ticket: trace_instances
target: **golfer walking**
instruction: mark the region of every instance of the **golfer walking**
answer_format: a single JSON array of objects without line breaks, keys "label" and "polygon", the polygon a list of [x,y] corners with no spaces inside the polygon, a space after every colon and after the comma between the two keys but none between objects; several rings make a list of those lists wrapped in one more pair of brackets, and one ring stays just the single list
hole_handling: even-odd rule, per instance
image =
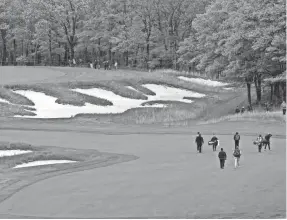
[{"label": "golfer walking", "polygon": [[265,151],[268,145],[269,150],[271,150],[270,147],[270,139],[272,135],[273,134],[268,133],[270,134],[267,134],[265,137],[265,141],[264,143],[265,147],[264,149]]},{"label": "golfer walking", "polygon": [[240,136],[238,132],[236,132],[235,136],[234,134],[235,148],[238,147],[239,147]]},{"label": "golfer walking", "polygon": [[261,133],[257,138],[258,152],[262,153],[261,152],[261,151],[263,143],[263,139]]},{"label": "golfer walking", "polygon": [[223,169],[224,169],[225,161],[227,158],[227,156],[222,147],[221,150],[218,155],[218,157],[220,161],[220,168]]},{"label": "golfer walking", "polygon": [[214,135],[211,139],[211,142],[213,142],[212,147],[213,147],[213,151],[216,151],[216,147],[218,146],[219,142],[218,138],[215,136],[215,134],[212,135]]},{"label": "golfer walking", "polygon": [[239,167],[240,158],[241,154],[241,150],[240,152],[239,147],[236,146],[234,151],[233,154],[235,163],[234,166],[235,170],[238,166]]},{"label": "golfer walking", "polygon": [[197,145],[197,149],[198,153],[201,153],[202,151],[202,146],[204,142],[204,140],[200,133],[201,132],[198,132],[198,136],[197,136],[195,141]]}]

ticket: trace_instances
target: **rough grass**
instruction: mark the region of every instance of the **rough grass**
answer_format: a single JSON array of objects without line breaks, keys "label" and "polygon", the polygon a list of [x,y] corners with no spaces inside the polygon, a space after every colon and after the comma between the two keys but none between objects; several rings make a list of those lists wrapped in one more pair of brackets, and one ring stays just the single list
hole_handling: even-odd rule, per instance
[{"label": "rough grass", "polygon": [[218,118],[211,119],[204,122],[200,122],[199,124],[208,124],[217,123],[223,121],[272,121],[274,122],[275,121],[279,123],[286,123],[286,114],[285,117],[281,111],[270,112],[258,111],[254,111],[252,112],[246,112],[242,114],[236,114],[228,115]]},{"label": "rough grass", "polygon": [[1,98],[8,101],[13,104],[20,105],[34,106],[34,103],[30,100],[24,96],[23,96],[19,94],[15,93],[9,89],[2,87],[0,87],[0,98]]},{"label": "rough grass", "polygon": [[0,116],[3,117],[12,117],[16,115],[25,116],[36,116],[36,114],[30,111],[35,110],[34,108],[30,108],[25,106],[16,105],[12,105],[7,103],[0,103]]}]

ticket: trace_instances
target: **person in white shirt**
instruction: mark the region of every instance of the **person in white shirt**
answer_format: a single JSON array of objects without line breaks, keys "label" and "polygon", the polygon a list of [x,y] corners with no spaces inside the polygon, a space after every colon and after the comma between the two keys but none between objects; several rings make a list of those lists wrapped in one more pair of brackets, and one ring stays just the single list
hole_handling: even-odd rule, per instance
[{"label": "person in white shirt", "polygon": [[257,137],[257,141],[256,139],[258,147],[258,152],[262,153],[261,152],[262,147],[263,143],[263,138],[261,134]]},{"label": "person in white shirt", "polygon": [[233,150],[233,154],[235,162],[234,166],[236,166],[233,168],[237,169],[235,168],[239,167],[239,163],[241,155],[241,151],[240,151],[238,146],[236,146],[234,152]]}]

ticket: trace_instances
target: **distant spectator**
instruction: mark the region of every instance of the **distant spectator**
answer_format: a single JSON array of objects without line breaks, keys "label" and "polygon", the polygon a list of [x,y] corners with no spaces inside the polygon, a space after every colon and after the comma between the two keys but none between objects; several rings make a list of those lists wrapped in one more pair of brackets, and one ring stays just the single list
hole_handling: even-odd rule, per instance
[{"label": "distant spectator", "polygon": [[76,61],[77,60],[73,59],[73,65],[76,65]]},{"label": "distant spectator", "polygon": [[251,105],[248,105],[247,110],[249,112],[253,111],[252,110],[252,109]]},{"label": "distant spectator", "polygon": [[104,61],[104,70],[107,70],[108,68],[108,61]]},{"label": "distant spectator", "polygon": [[245,111],[245,107],[243,105],[241,109],[241,113],[242,115]]},{"label": "distant spectator", "polygon": [[201,153],[202,151],[202,145],[204,142],[204,140],[200,133],[201,132],[198,132],[198,136],[197,136],[195,141],[197,144],[197,149],[198,153]]},{"label": "distant spectator", "polygon": [[240,136],[238,132],[236,132],[234,136],[235,146],[236,147],[234,148],[239,147]]},{"label": "distant spectator", "polygon": [[118,67],[118,64],[116,60],[114,65],[115,69],[116,71]]},{"label": "distant spectator", "polygon": [[240,113],[240,110],[238,105],[235,110],[235,113],[238,114]]},{"label": "distant spectator", "polygon": [[227,156],[222,147],[221,150],[218,155],[218,157],[220,161],[220,168],[223,169],[224,169],[225,161],[227,158]]},{"label": "distant spectator", "polygon": [[98,63],[96,59],[94,62],[94,69],[98,69],[97,68]]},{"label": "distant spectator", "polygon": [[270,109],[270,106],[268,102],[265,103],[265,109],[267,113]]},{"label": "distant spectator", "polygon": [[286,113],[286,102],[284,100],[281,105],[282,111],[283,111],[283,115],[287,114]]},{"label": "distant spectator", "polygon": [[101,65],[100,64],[100,60],[98,60],[97,63],[97,69],[100,69]]}]

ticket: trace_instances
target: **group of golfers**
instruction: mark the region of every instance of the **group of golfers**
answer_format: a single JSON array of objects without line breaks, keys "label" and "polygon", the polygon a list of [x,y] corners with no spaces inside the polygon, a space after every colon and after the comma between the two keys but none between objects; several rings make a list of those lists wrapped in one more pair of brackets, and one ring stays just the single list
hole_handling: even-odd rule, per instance
[{"label": "group of golfers", "polygon": [[[242,154],[241,149],[240,151],[239,146],[240,136],[238,132],[236,132],[233,138],[234,139],[235,147],[233,151],[234,162],[234,166],[235,170],[239,165],[240,158]],[[269,150],[271,150],[270,145],[270,139],[272,135],[269,132],[265,137],[264,139],[261,134],[257,137],[256,141],[253,142],[253,144],[258,146],[258,152],[261,153],[262,147],[265,146],[265,151],[267,147],[267,145]],[[227,159],[227,155],[225,151],[221,147],[221,151],[218,153],[218,157],[220,162],[220,168],[224,170],[225,160]],[[200,132],[198,132],[198,134],[195,140],[195,141],[197,145],[197,151],[198,153],[202,153],[202,146],[204,142],[204,140]],[[213,133],[213,136],[209,142],[208,141],[208,145],[212,145],[213,152],[214,150],[215,152],[218,145],[219,147],[219,139]]]}]

